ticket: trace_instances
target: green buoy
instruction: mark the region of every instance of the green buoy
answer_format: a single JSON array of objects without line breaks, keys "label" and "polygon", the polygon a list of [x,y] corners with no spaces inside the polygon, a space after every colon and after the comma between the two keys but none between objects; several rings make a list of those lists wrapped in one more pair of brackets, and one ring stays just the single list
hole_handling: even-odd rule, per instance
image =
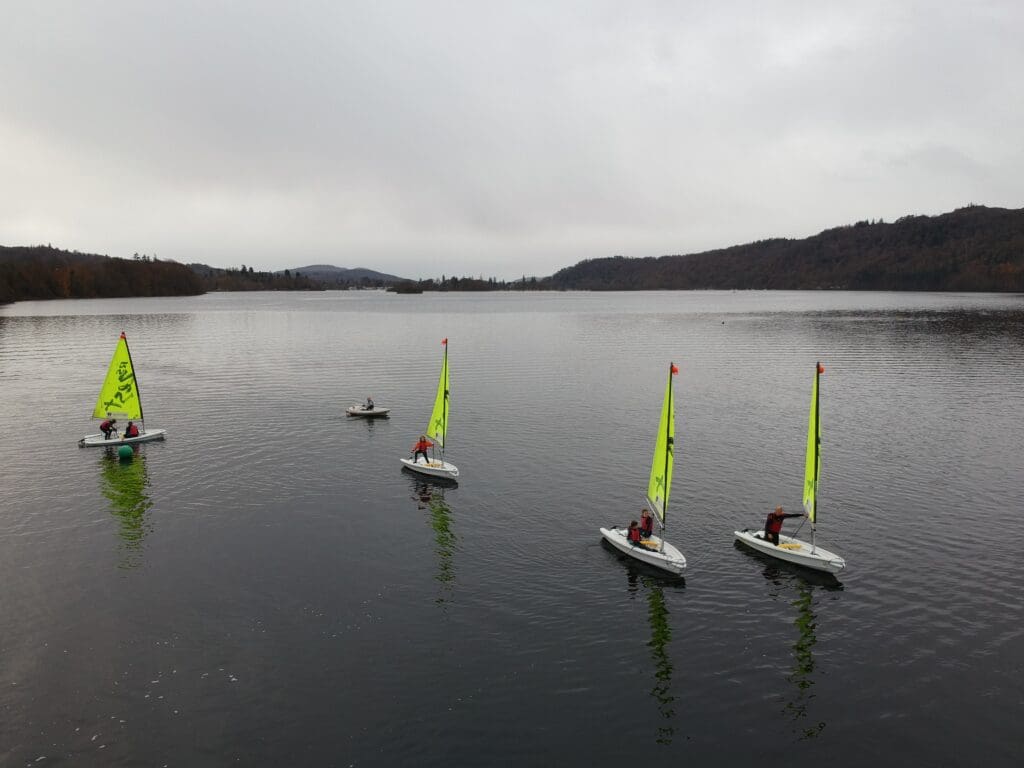
[{"label": "green buoy", "polygon": [[125,445],[121,445],[118,450],[118,456],[120,460],[124,461],[132,459],[134,454],[131,446]]}]

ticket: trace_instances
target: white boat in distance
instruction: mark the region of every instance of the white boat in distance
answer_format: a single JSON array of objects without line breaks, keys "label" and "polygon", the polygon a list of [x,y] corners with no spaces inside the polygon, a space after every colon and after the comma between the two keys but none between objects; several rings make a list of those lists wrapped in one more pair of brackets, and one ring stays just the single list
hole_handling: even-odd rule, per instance
[{"label": "white boat in distance", "polygon": [[459,471],[457,467],[444,459],[450,402],[450,381],[448,359],[448,338],[443,338],[442,343],[444,350],[443,361],[435,400],[429,423],[424,435],[431,438],[430,459],[425,459],[421,454],[399,459],[404,467],[422,474],[440,478],[455,479],[459,478]]},{"label": "white boat in distance", "polygon": [[846,567],[846,559],[815,544],[815,536],[818,513],[817,495],[821,463],[820,410],[819,401],[819,379],[825,368],[818,361],[816,365],[812,390],[805,461],[805,470],[803,504],[806,515],[811,524],[812,541],[808,543],[797,538],[780,534],[778,546],[766,539],[764,530],[745,530],[733,532],[737,541],[759,552],[784,561],[820,571],[836,574],[841,573]]},{"label": "white boat in distance", "polygon": [[376,406],[372,408],[368,408],[364,405],[354,405],[345,409],[348,416],[368,418],[374,418],[387,416],[390,412],[391,408],[383,408]]},{"label": "white boat in distance", "polygon": [[[678,374],[678,368],[671,362],[654,452],[647,493],[647,504],[654,513],[663,534],[665,529],[674,457],[674,428],[673,375]],[[653,535],[637,544],[629,541],[627,530],[615,526],[611,528],[600,528],[601,536],[618,550],[637,560],[680,576],[686,568],[686,559],[678,549],[661,537]]]},{"label": "white boat in distance", "polygon": [[133,444],[164,439],[166,429],[146,429],[141,401],[141,396],[125,334],[121,332],[119,339],[93,413],[93,418],[102,419],[125,419],[123,427],[127,428],[127,421],[139,421],[138,436],[127,437],[114,431],[109,439],[104,433],[86,435],[80,439],[79,446],[92,447],[107,447]]}]

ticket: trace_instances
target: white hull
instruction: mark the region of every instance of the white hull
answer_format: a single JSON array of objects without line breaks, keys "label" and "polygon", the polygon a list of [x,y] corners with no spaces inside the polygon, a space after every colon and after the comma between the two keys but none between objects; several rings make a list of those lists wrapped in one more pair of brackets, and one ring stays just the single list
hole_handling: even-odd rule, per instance
[{"label": "white hull", "polygon": [[[653,548],[634,545],[627,540],[626,530],[614,527],[610,529],[601,528],[600,531],[604,539],[620,551],[627,555],[647,564],[678,575],[682,574],[686,567],[686,559],[674,546],[653,535],[647,540]],[[662,551],[658,552],[659,546]]]},{"label": "white hull", "polygon": [[347,415],[357,417],[371,418],[387,416],[391,409],[387,408],[374,407],[373,409],[367,409],[363,406],[359,405],[355,405],[346,409]]},{"label": "white hull", "polygon": [[403,465],[413,471],[430,476],[455,479],[459,477],[459,471],[456,466],[448,462],[439,460],[425,462],[421,456],[414,460],[407,458],[400,459]]},{"label": "white hull", "polygon": [[763,530],[735,531],[736,540],[757,551],[772,557],[809,568],[834,574],[841,573],[847,565],[842,557],[819,546],[814,546],[799,539],[780,534],[780,546],[765,540]]},{"label": "white hull", "polygon": [[106,439],[103,433],[87,435],[79,441],[79,445],[85,447],[114,447],[124,445],[130,445],[157,440],[163,440],[167,430],[163,429],[148,429],[143,431],[136,437],[127,438],[123,437]]}]

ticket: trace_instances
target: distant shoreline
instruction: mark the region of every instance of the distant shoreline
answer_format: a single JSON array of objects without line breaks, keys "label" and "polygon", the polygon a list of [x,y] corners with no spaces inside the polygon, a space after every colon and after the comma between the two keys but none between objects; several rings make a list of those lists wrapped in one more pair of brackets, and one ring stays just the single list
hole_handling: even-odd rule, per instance
[{"label": "distant shoreline", "polygon": [[385,289],[396,293],[524,291],[805,290],[994,293],[1024,293],[1024,209],[1004,209],[973,205],[937,216],[905,216],[894,222],[862,221],[797,240],[776,238],[697,254],[634,258],[617,256],[588,259],[544,277],[525,277],[516,281],[465,277],[410,280],[365,269],[347,269],[322,265],[278,272],[258,271],[251,267],[219,268],[201,264],[185,265],[144,255],[126,259],[56,249],[49,246],[0,247],[0,304],[29,300],[197,295],[208,292]]},{"label": "distant shoreline", "polygon": [[[499,295],[511,295],[540,294],[553,295],[570,293],[603,294],[684,293],[719,293],[723,294],[746,293],[825,293],[902,294],[907,295],[922,294],[959,294],[975,296],[987,295],[1004,297],[1015,296],[1024,296],[1024,291],[921,290],[892,290],[813,288],[792,289],[784,288],[760,288],[728,289],[706,288],[680,289],[663,288],[659,289],[634,289],[630,290],[614,289],[553,289],[526,291],[511,289],[486,292]],[[275,293],[279,291],[247,291],[213,290],[198,294],[180,295],[112,296],[102,297],[62,297],[42,299],[31,298],[0,302],[0,308],[26,302],[71,300],[76,301],[153,298],[168,299],[184,299],[213,294]],[[328,288],[288,291],[292,293],[349,293],[349,289]],[[415,295],[426,293],[462,295],[476,295],[478,291],[449,290],[445,291],[425,291]],[[367,288],[366,293],[392,293]]]}]

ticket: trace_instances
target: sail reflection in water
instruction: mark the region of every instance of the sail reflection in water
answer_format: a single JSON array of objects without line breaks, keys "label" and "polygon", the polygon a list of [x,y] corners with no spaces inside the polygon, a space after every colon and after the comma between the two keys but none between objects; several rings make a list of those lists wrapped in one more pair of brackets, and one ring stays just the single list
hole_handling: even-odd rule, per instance
[{"label": "sail reflection in water", "polygon": [[111,512],[118,521],[118,534],[121,538],[125,556],[119,567],[134,568],[141,564],[143,541],[150,528],[145,514],[154,505],[147,491],[149,480],[146,467],[146,455],[137,448],[131,460],[121,460],[115,451],[103,451],[100,461],[102,483],[101,491],[111,504]]},{"label": "sail reflection in water", "polygon": [[815,695],[812,691],[815,681],[815,663],[813,649],[817,642],[817,615],[814,611],[814,590],[842,591],[842,584],[830,575],[811,572],[799,575],[788,572],[774,565],[768,565],[763,573],[766,579],[780,586],[784,583],[795,588],[798,597],[790,603],[798,611],[794,623],[798,631],[797,639],[793,645],[793,669],[786,679],[794,686],[792,697],[785,705],[784,712],[793,724],[793,732],[799,741],[813,739],[823,731],[826,725],[823,721],[812,722],[809,711]]},{"label": "sail reflection in water", "polygon": [[646,595],[648,606],[647,613],[651,636],[647,644],[650,649],[654,672],[654,685],[649,694],[657,701],[657,709],[661,719],[656,731],[655,738],[656,744],[671,745],[675,730],[672,724],[675,713],[674,705],[675,697],[671,692],[673,666],[668,653],[668,647],[672,638],[669,613],[665,600],[663,586],[655,579],[639,575],[631,569],[628,576],[630,593],[635,594],[638,590],[638,581]]},{"label": "sail reflection in water", "polygon": [[435,602],[443,607],[451,600],[455,582],[455,574],[454,557],[457,545],[457,536],[452,528],[452,513],[445,499],[445,490],[443,485],[417,479],[414,485],[414,497],[418,503],[418,508],[429,512],[429,521],[434,533],[438,572],[435,578],[441,586]]},{"label": "sail reflection in water", "polygon": [[794,652],[794,667],[787,679],[796,686],[797,692],[793,700],[787,703],[786,709],[796,726],[801,740],[813,738],[823,730],[825,724],[820,722],[812,726],[807,726],[808,706],[815,695],[810,690],[813,685],[814,660],[812,650],[817,641],[815,615],[812,610],[813,604],[812,587],[805,582],[800,582],[798,586],[799,597],[791,604],[797,608],[798,614],[794,623],[800,632],[798,638],[792,647]]}]

